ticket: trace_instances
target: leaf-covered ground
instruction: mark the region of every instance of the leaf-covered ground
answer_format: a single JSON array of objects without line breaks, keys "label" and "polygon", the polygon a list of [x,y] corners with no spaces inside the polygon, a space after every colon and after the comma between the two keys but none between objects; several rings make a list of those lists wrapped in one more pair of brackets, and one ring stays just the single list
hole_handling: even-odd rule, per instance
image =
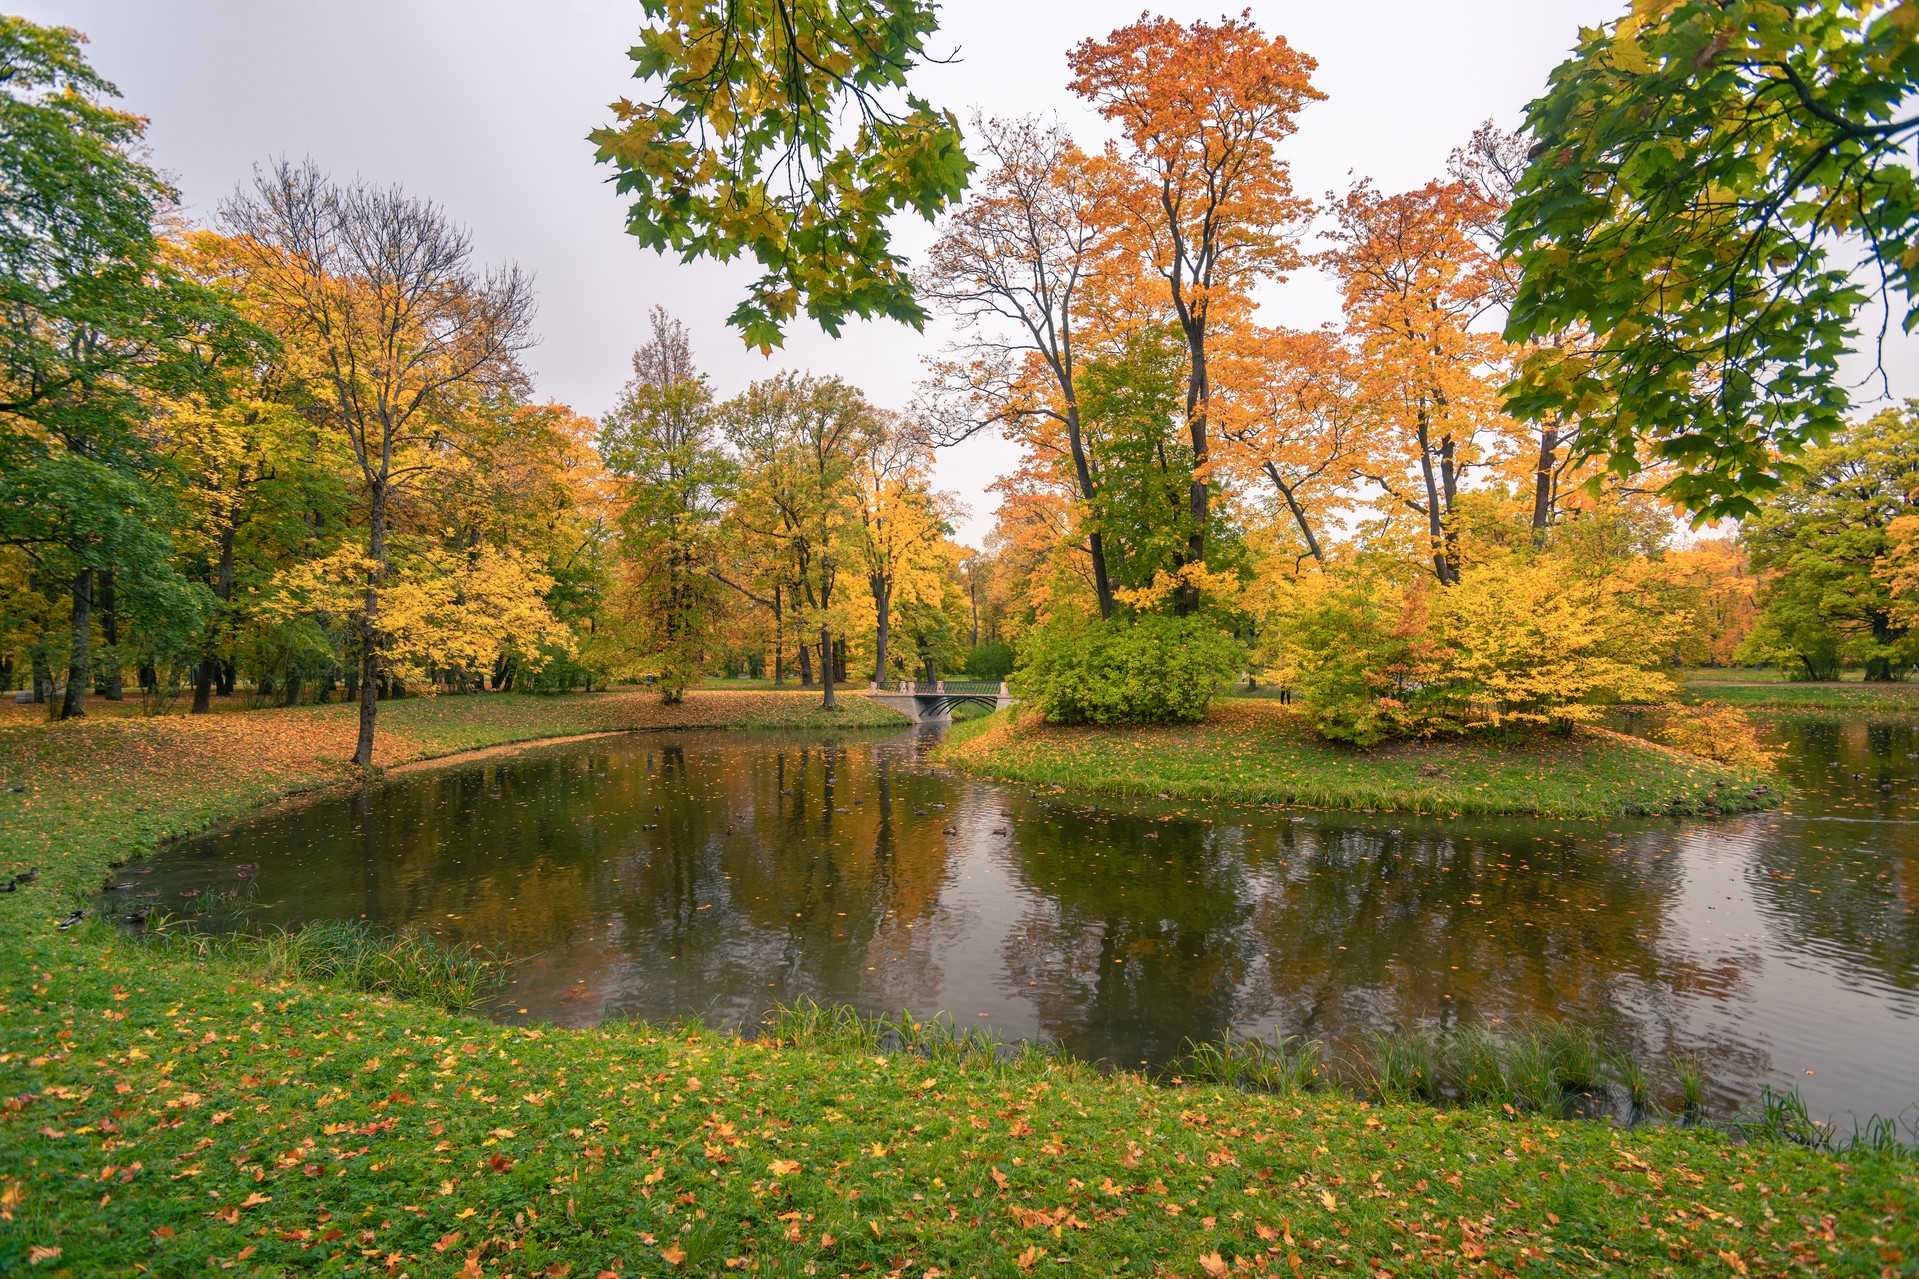
[{"label": "leaf-covered ground", "polygon": [[1777,801],[1772,780],[1611,733],[1583,728],[1570,738],[1544,733],[1509,742],[1486,738],[1358,750],[1317,739],[1302,715],[1272,701],[1221,699],[1202,723],[1146,728],[1053,727],[1017,710],[956,727],[938,753],[942,761],[976,773],[1110,793],[1338,808],[1396,810],[1445,814],[1524,814],[1569,818],[1602,818],[1629,814],[1749,811]]},{"label": "leaf-covered ground", "polygon": [[[327,717],[266,711],[171,738],[58,726],[0,737],[0,781],[30,789],[0,796],[0,839],[9,863],[38,862],[41,877],[0,901],[0,1274],[98,1276],[220,1273],[474,1276],[719,1274],[956,1276],[1315,1274],[1914,1274],[1919,1173],[1909,1158],[1841,1159],[1678,1130],[1631,1133],[1584,1123],[1154,1085],[1062,1066],[967,1067],[613,1026],[593,1031],[509,1028],[393,1000],[271,980],[245,968],[171,958],[103,926],[56,927],[113,861],[145,850],[162,831],[188,829],[328,774]],[[423,751],[582,731],[654,712],[617,701],[472,699],[475,708],[429,704],[388,724]],[[693,703],[712,722],[738,721],[741,709]]]}]

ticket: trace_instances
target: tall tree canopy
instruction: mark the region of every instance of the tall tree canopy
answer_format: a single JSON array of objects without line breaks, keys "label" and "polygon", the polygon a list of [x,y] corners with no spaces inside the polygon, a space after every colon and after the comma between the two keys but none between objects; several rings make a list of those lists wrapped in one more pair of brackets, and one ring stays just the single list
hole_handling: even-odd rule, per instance
[{"label": "tall tree canopy", "polygon": [[937,23],[933,0],[643,0],[649,24],[630,53],[637,78],[659,83],[652,101],[614,103],[614,123],[590,134],[600,161],[614,166],[616,189],[633,198],[627,228],[645,247],[725,260],[750,252],[762,271],[730,318],[750,345],[779,346],[785,326],[801,309],[835,336],[848,316],[886,316],[918,327],[925,321],[903,261],[893,250],[886,219],[908,209],[929,220],[961,196],[970,171],[956,118],[906,90],[907,81]]},{"label": "tall tree canopy", "polygon": [[[1185,565],[1202,570],[1206,559],[1212,386],[1209,355],[1216,314],[1261,280],[1277,276],[1300,263],[1295,237],[1310,206],[1292,193],[1289,166],[1276,148],[1297,129],[1297,112],[1323,96],[1310,82],[1316,63],[1280,37],[1267,37],[1247,16],[1214,24],[1147,17],[1100,40],[1086,39],[1069,54],[1073,89],[1121,129],[1136,174],[1124,189],[1122,230],[1134,236],[1136,258],[1165,284],[1166,297],[1189,350],[1184,412],[1191,451]],[[1180,592],[1181,612],[1198,607],[1198,588],[1189,581]]]},{"label": "tall tree canopy", "polygon": [[1507,332],[1515,340],[1544,340],[1585,327],[1597,337],[1589,351],[1544,345],[1532,354],[1515,386],[1514,408],[1528,416],[1568,415],[1584,419],[1582,447],[1628,473],[1654,458],[1680,465],[1666,492],[1704,517],[1739,516],[1755,510],[1755,495],[1780,483],[1780,460],[1839,429],[1849,401],[1838,370],[1872,294],[1913,329],[1919,226],[1912,147],[1919,130],[1919,7],[1871,0],[1641,0],[1611,25],[1583,32],[1575,55],[1553,72],[1548,92],[1528,107],[1526,128],[1536,140],[1509,216],[1506,243],[1524,269]]},{"label": "tall tree canopy", "polygon": [[92,608],[96,584],[118,568],[121,602],[144,599],[178,615],[196,608],[168,561],[166,493],[151,481],[161,460],[149,424],[153,393],[179,393],[201,382],[212,365],[245,347],[245,328],[219,299],[163,262],[152,224],[173,206],[174,192],[139,158],[144,122],[107,104],[117,91],[84,62],[79,33],[0,16],[0,541],[22,549],[41,577],[63,581],[71,600],[68,675],[60,714],[81,716],[91,675]]},{"label": "tall tree canopy", "polygon": [[430,202],[362,182],[338,185],[315,167],[281,161],[225,202],[222,213],[252,275],[251,288],[273,315],[285,339],[312,351],[311,392],[324,420],[351,452],[366,512],[364,554],[342,569],[361,580],[362,600],[354,620],[360,651],[361,716],[355,763],[371,764],[377,712],[375,684],[385,675],[390,632],[380,617],[381,594],[389,570],[388,515],[393,498],[501,419],[480,409],[483,397],[515,392],[523,379],[515,357],[531,342],[532,282],[513,265],[485,271],[475,263],[470,235]]}]

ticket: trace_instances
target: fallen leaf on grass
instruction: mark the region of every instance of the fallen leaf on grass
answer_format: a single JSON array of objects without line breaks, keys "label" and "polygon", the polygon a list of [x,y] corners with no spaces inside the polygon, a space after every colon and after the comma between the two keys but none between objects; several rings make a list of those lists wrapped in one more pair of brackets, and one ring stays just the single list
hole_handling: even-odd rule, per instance
[{"label": "fallen leaf on grass", "polygon": [[1199,1256],[1199,1263],[1206,1274],[1214,1279],[1222,1279],[1230,1274],[1231,1268],[1218,1251]]},{"label": "fallen leaf on grass", "polygon": [[28,1258],[31,1265],[37,1265],[44,1261],[50,1261],[57,1260],[62,1254],[62,1249],[56,1245],[51,1247],[35,1245],[29,1248]]}]

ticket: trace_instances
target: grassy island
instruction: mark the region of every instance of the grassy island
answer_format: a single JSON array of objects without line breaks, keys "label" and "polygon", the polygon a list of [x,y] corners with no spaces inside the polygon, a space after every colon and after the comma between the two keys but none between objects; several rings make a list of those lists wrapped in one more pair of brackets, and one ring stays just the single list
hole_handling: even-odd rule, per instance
[{"label": "grassy island", "polygon": [[[389,1276],[898,1275],[924,1276],[1532,1273],[1880,1275],[1919,1254],[1919,1163],[1886,1155],[1841,1158],[1699,1130],[1636,1130],[1503,1112],[1369,1104],[1333,1093],[1272,1097],[1209,1086],[1168,1087],[1052,1061],[921,1060],[821,1037],[783,1045],[618,1024],[587,1032],[507,1026],[230,961],[191,959],[90,921],[60,929],[112,864],[142,855],[158,841],[340,775],[351,712],[324,709],[16,727],[0,732],[0,847],[8,872],[38,866],[39,877],[0,899],[0,1273],[41,1275],[356,1274]],[[802,696],[695,694],[680,709],[618,694],[553,700],[495,697],[396,703],[382,717],[385,763],[522,740],[625,728],[821,722]],[[1251,733],[1273,710],[1228,706],[1223,723]],[[873,722],[852,698],[845,722]]]},{"label": "grassy island", "polygon": [[1495,738],[1400,744],[1364,751],[1320,740],[1300,714],[1269,700],[1220,700],[1202,723],[1141,728],[1054,727],[1016,709],[957,726],[939,752],[941,762],[979,774],[1106,793],[1334,808],[1393,810],[1445,814],[1518,814],[1568,818],[1604,818],[1624,815],[1729,813],[1769,807],[1778,798],[1767,778],[1603,730],[1582,727],[1569,737],[1538,733],[1509,741]]}]

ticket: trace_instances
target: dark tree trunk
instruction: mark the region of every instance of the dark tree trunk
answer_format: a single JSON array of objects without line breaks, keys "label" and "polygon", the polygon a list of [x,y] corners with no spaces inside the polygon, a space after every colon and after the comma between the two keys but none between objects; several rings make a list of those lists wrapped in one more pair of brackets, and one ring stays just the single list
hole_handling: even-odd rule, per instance
[{"label": "dark tree trunk", "polygon": [[782,686],[785,678],[782,588],[779,584],[774,584],[772,610],[775,622],[773,682],[776,687]]},{"label": "dark tree trunk", "polygon": [[137,676],[139,687],[144,691],[150,692],[157,689],[158,685],[157,670],[151,658],[142,661],[138,669]]},{"label": "dark tree trunk", "polygon": [[30,653],[33,695],[32,700],[34,704],[45,704],[52,694],[54,684],[50,662],[46,647],[45,637],[41,637],[33,646]]},{"label": "dark tree trunk", "polygon": [[15,667],[15,661],[10,652],[6,654],[0,654],[0,691],[10,692],[13,688],[13,682]]},{"label": "dark tree trunk", "polygon": [[371,488],[369,508],[368,557],[372,564],[366,584],[362,611],[357,621],[361,643],[359,717],[354,762],[362,768],[372,764],[377,709],[379,666],[378,612],[380,579],[384,565],[384,518],[387,493],[383,482],[376,482]]},{"label": "dark tree trunk", "polygon": [[1536,463],[1532,525],[1535,543],[1544,543],[1546,530],[1552,525],[1555,505],[1554,480],[1557,458],[1558,432],[1554,424],[1542,428],[1539,455]]},{"label": "dark tree trunk", "polygon": [[114,573],[110,567],[99,571],[97,595],[102,624],[103,640],[101,693],[108,701],[120,701],[124,699],[123,666],[119,650],[120,639]]},{"label": "dark tree trunk", "polygon": [[1442,506],[1440,481],[1436,475],[1426,413],[1421,409],[1416,435],[1420,448],[1420,467],[1426,494],[1426,513],[1432,561],[1437,578],[1442,585],[1452,585],[1456,578],[1448,550],[1446,525],[1444,515],[1449,506]]},{"label": "dark tree trunk", "polygon": [[[1083,443],[1078,405],[1069,398],[1066,415],[1069,447],[1081,496],[1091,510],[1097,510],[1094,506],[1097,491]],[[1096,525],[1088,533],[1088,547],[1094,579],[1096,596],[1102,619],[1110,618],[1114,610],[1114,601],[1103,537]]]},{"label": "dark tree trunk", "polygon": [[830,625],[822,621],[820,628],[821,658],[820,662],[823,691],[822,708],[827,709],[836,709],[834,670],[835,666]]},{"label": "dark tree trunk", "polygon": [[812,668],[809,648],[801,636],[801,641],[797,646],[797,655],[799,682],[800,688],[810,688],[813,683]]},{"label": "dark tree trunk", "polygon": [[1297,499],[1295,488],[1287,485],[1281,477],[1276,466],[1268,461],[1263,467],[1276,489],[1282,496],[1305,542],[1309,554],[1323,565],[1325,558],[1305,512]]},{"label": "dark tree trunk", "polygon": [[[1191,356],[1191,367],[1187,401],[1187,413],[1194,469],[1189,488],[1187,517],[1190,523],[1185,562],[1200,567],[1205,561],[1209,492],[1203,471],[1209,459],[1208,420],[1210,405],[1209,371],[1205,348],[1205,314],[1202,306],[1196,309],[1186,328]],[[1183,584],[1175,598],[1175,612],[1183,616],[1197,612],[1200,602],[1197,585]]]},{"label": "dark tree trunk", "polygon": [[887,676],[887,664],[890,633],[890,598],[893,584],[882,575],[874,574],[868,577],[876,608],[876,645],[874,683],[883,685]]},{"label": "dark tree trunk", "polygon": [[189,714],[202,714],[210,712],[210,702],[217,675],[217,659],[209,654],[201,660],[195,674],[193,697]]},{"label": "dark tree trunk", "polygon": [[58,718],[63,720],[85,716],[85,696],[91,675],[90,664],[91,611],[93,591],[93,569],[81,568],[75,572],[72,584],[72,616],[70,656],[67,683]]}]

